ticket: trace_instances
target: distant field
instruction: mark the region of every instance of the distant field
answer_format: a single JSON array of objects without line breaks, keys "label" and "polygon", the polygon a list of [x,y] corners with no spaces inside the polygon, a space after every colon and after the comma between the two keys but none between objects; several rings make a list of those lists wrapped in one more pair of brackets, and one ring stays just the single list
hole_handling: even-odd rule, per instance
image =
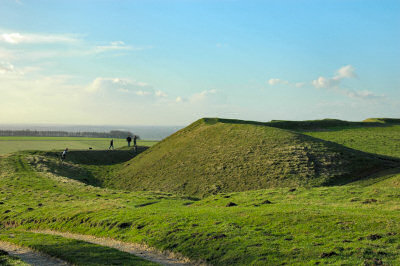
[{"label": "distant field", "polygon": [[[61,150],[67,147],[70,149],[89,149],[89,147],[95,150],[100,150],[109,149],[110,139],[106,138],[84,138],[62,137],[0,137],[0,154],[6,154],[18,151],[29,150]],[[126,140],[122,139],[114,139],[114,148],[120,148],[127,145]],[[158,142],[156,141],[152,141],[140,140],[137,145],[144,146],[151,146]]]},{"label": "distant field", "polygon": [[304,134],[314,137],[334,142],[355,149],[366,152],[395,157],[400,158],[400,125],[392,125],[394,126],[380,127],[349,128],[338,129],[330,131],[312,132],[304,132]]}]

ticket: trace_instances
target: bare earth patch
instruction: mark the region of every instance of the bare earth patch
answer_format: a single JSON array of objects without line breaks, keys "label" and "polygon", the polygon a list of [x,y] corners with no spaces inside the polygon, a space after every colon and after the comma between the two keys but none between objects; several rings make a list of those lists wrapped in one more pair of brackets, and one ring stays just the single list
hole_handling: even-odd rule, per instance
[{"label": "bare earth patch", "polygon": [[18,246],[7,242],[0,241],[0,249],[1,249],[9,253],[9,255],[16,257],[27,263],[32,265],[43,266],[59,266],[72,265],[64,261],[47,255],[33,250],[29,248],[23,247]]},{"label": "bare earth patch", "polygon": [[109,238],[101,238],[88,235],[75,234],[71,233],[53,231],[49,230],[35,230],[31,232],[39,233],[55,235],[78,240],[85,241],[91,243],[109,247],[117,249],[121,251],[129,253],[153,262],[165,265],[183,266],[190,265],[205,265],[204,263],[198,262],[193,262],[189,259],[171,252],[161,252],[153,248],[144,245],[124,242]]}]

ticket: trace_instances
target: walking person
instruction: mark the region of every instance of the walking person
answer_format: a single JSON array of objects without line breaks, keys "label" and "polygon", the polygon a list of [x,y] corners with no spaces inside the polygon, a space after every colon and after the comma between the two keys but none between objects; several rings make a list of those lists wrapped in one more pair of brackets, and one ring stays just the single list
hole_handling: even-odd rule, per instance
[{"label": "walking person", "polygon": [[129,135],[126,139],[128,143],[128,147],[130,147],[130,142],[131,144],[132,139]]},{"label": "walking person", "polygon": [[134,149],[136,153],[137,151],[137,137],[135,134],[133,139]]},{"label": "walking person", "polygon": [[112,149],[114,150],[114,144],[112,143],[114,143],[112,138],[110,142],[109,150]]},{"label": "walking person", "polygon": [[61,161],[63,162],[65,160],[67,152],[68,152],[68,148],[67,148],[62,152],[61,157]]}]

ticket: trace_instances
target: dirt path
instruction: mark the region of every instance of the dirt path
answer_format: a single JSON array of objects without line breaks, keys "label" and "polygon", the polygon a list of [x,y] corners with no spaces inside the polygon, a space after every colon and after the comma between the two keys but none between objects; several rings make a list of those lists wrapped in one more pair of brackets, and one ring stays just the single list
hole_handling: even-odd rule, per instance
[{"label": "dirt path", "polygon": [[5,251],[9,253],[9,255],[16,257],[29,264],[37,266],[65,266],[70,264],[64,261],[33,250],[25,247],[21,247],[7,242],[0,241],[0,249]]},{"label": "dirt path", "polygon": [[170,252],[161,252],[153,248],[148,247],[144,245],[137,244],[124,242],[108,238],[100,238],[88,235],[75,234],[71,233],[60,232],[48,230],[35,230],[30,232],[49,234],[61,236],[64,237],[88,242],[117,249],[121,251],[129,253],[153,262],[165,265],[183,266],[190,265],[205,265],[207,264],[196,262],[192,262],[187,258],[175,254]]}]

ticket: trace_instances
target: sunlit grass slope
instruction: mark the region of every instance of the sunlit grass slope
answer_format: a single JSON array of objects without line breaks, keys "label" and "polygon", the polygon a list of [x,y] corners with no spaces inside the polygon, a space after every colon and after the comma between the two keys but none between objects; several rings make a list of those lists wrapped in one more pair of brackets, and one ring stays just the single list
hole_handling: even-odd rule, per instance
[{"label": "sunlit grass slope", "polygon": [[318,138],[338,143],[345,146],[362,151],[382,155],[394,157],[400,159],[400,125],[393,124],[393,125],[382,127],[345,128],[328,131],[305,132],[303,133]]},{"label": "sunlit grass slope", "polygon": [[313,186],[339,184],[346,183],[397,163],[389,160],[384,160],[372,155],[344,147],[335,143],[329,142],[294,132],[266,126],[257,122],[221,119],[202,119],[169,137],[126,163],[115,179],[116,185],[122,188],[137,190],[156,190],[197,195],[202,195],[220,192],[242,191],[272,187],[293,186]]},{"label": "sunlit grass slope", "polygon": [[[161,250],[169,250],[212,265],[308,265],[312,264],[355,265],[399,265],[400,261],[400,196],[399,185],[400,175],[394,171],[373,186],[367,184],[296,189],[280,188],[220,194],[199,200],[191,197],[159,192],[128,192],[94,187],[60,176],[35,171],[26,158],[37,155],[29,153],[21,153],[0,158],[0,229],[13,227],[17,230],[50,229],[113,238],[129,242],[143,243]],[[64,246],[65,241],[53,238],[43,243],[59,247],[60,252],[71,245]],[[14,235],[14,241],[29,241],[24,237],[15,237],[16,233],[2,230],[1,237],[6,240]],[[87,261],[98,260],[93,253],[87,253]],[[74,256],[73,252],[64,252],[63,256]],[[384,181],[388,185],[380,185]]]}]

